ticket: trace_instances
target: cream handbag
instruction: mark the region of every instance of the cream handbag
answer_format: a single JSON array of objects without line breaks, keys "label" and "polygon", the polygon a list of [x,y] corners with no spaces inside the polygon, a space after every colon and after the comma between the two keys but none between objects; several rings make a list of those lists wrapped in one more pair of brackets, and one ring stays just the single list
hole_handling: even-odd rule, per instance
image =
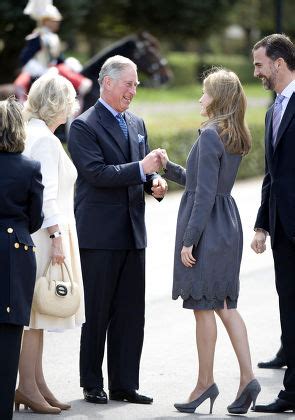
[{"label": "cream handbag", "polygon": [[[60,265],[60,272],[52,274],[52,265],[50,259],[43,273],[43,275],[36,280],[32,305],[33,310],[41,314],[51,316],[65,318],[74,315],[78,310],[80,303],[80,298],[79,287],[73,280],[68,267],[65,262]],[[67,275],[67,280],[65,277],[64,268],[66,269]]]}]

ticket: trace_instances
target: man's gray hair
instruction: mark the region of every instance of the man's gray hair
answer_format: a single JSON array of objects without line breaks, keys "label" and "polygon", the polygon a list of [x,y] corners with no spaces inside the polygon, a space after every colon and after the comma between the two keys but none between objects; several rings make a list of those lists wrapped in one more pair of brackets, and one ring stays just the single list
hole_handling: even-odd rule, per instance
[{"label": "man's gray hair", "polygon": [[133,61],[126,57],[118,55],[116,55],[107,59],[104,63],[100,71],[99,75],[98,82],[102,89],[102,85],[104,77],[107,76],[111,77],[113,79],[118,79],[123,71],[128,67],[132,66],[137,72],[137,66]]}]

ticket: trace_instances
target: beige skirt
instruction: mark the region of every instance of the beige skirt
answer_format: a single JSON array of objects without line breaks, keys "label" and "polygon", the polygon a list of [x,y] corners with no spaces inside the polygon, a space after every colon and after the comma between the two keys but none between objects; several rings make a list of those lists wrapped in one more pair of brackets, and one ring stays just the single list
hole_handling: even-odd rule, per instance
[{"label": "beige skirt", "polygon": [[[55,331],[69,329],[81,326],[85,321],[84,297],[82,276],[78,243],[76,228],[74,224],[69,225],[59,225],[62,235],[62,244],[66,262],[72,275],[72,277],[79,287],[81,299],[80,300],[80,306],[75,315],[67,318],[62,318],[43,315],[33,310],[31,311],[30,324],[30,329],[38,329],[53,330]],[[47,229],[41,229],[33,234],[32,238],[36,246],[37,278],[43,275],[46,266],[51,256],[51,245],[52,241],[49,237]],[[60,266],[56,264],[51,268],[54,270],[60,270]]]}]

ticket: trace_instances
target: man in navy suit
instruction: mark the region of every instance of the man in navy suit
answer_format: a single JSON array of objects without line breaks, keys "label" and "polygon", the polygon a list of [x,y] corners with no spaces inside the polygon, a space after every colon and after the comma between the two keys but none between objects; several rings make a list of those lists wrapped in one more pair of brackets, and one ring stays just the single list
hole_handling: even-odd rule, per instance
[{"label": "man in navy suit", "polygon": [[70,128],[69,151],[78,171],[75,207],[85,293],[86,321],[82,329],[80,355],[80,384],[83,389],[85,401],[96,403],[107,403],[107,396],[103,388],[102,364],[104,355],[105,340],[107,335],[108,373],[109,399],[149,405],[153,400],[136,392],[139,386],[139,368],[144,332],[145,258],[146,236],[144,216],[144,191],[158,199],[162,199],[167,189],[166,181],[154,172],[160,169],[160,160],[156,152],[149,152],[146,129],[143,120],[127,110],[136,92],[138,81],[136,64],[123,56],[115,56],[108,59],[102,67],[99,75],[100,97],[96,104],[74,120]]},{"label": "man in navy suit", "polygon": [[280,314],[282,333],[282,342],[285,354],[287,367],[284,378],[284,384],[285,390],[280,391],[277,399],[272,403],[265,405],[256,405],[255,411],[275,413],[295,410],[295,304],[295,196],[294,185],[295,161],[295,46],[287,36],[279,34],[272,34],[257,42],[253,48],[254,68],[254,75],[261,79],[264,87],[273,91],[277,94],[275,102],[267,112],[265,123],[265,148],[266,168],[262,188],[262,198],[255,225],[256,232],[251,245],[256,254],[264,252],[267,234],[270,234],[274,261],[276,285],[279,298]]}]

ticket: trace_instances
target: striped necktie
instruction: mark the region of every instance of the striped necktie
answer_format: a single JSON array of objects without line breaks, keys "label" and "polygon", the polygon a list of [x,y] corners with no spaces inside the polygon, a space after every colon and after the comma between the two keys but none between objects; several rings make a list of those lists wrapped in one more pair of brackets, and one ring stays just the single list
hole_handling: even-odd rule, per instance
[{"label": "striped necktie", "polygon": [[273,112],[273,136],[272,141],[273,147],[275,147],[277,138],[277,135],[281,120],[282,108],[282,101],[284,100],[285,96],[278,94],[275,101]]},{"label": "striped necktie", "polygon": [[119,113],[115,116],[120,126],[120,128],[121,128],[126,139],[127,141],[128,137],[128,130],[126,122],[122,114],[120,113]]}]

